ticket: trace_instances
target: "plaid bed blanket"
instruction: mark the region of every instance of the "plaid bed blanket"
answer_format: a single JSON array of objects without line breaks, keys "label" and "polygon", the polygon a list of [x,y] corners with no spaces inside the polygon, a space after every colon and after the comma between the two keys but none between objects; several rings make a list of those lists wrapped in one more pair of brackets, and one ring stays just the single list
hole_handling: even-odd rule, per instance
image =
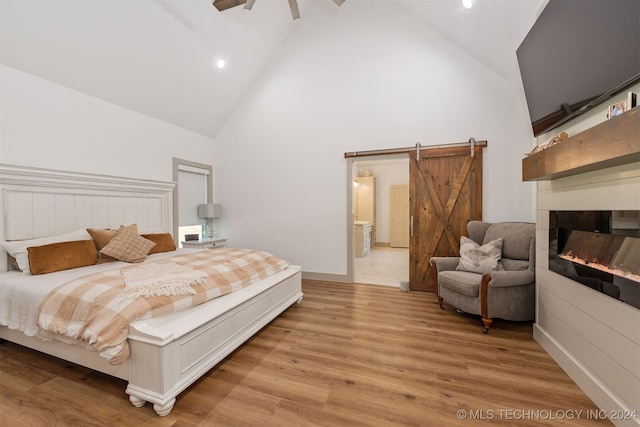
[{"label": "plaid bed blanket", "polygon": [[[85,342],[113,365],[122,363],[130,356],[127,340],[129,322],[159,316],[200,304],[220,296],[233,292],[287,268],[288,262],[265,252],[253,250],[220,248],[213,250],[207,249],[143,263],[132,266],[94,273],[73,280],[54,289],[40,305],[38,315],[38,326],[45,331]],[[202,280],[194,281],[190,286],[194,292],[142,295],[132,298],[126,291],[124,277],[140,268],[148,269],[156,267],[158,271],[167,272],[172,265],[180,272],[188,271],[205,274]]]}]

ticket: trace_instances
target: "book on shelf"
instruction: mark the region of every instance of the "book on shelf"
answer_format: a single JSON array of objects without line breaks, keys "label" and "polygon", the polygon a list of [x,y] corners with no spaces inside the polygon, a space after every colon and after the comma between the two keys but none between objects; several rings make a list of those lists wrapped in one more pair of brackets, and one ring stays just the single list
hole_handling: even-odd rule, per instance
[{"label": "book on shelf", "polygon": [[627,100],[626,109],[628,110],[637,106],[638,99],[638,95],[635,93],[631,91],[629,91],[627,96]]}]

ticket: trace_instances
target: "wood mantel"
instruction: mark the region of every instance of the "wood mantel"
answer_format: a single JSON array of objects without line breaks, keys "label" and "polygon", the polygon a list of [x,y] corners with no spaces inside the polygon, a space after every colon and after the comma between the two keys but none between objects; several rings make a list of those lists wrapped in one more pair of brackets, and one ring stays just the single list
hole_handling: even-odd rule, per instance
[{"label": "wood mantel", "polygon": [[640,161],[640,108],[635,108],[608,120],[541,151],[524,158],[522,162],[522,181],[548,180],[620,165]]}]

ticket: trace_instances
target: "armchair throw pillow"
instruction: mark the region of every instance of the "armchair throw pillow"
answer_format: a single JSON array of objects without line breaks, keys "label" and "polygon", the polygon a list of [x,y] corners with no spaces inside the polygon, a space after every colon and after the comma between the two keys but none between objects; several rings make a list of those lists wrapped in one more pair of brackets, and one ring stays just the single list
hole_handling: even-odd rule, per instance
[{"label": "armchair throw pillow", "polygon": [[501,270],[500,260],[502,256],[502,251],[503,239],[499,238],[491,241],[481,246],[471,239],[465,236],[461,236],[460,253],[460,260],[456,269],[460,271],[465,271],[483,274],[492,271]]}]

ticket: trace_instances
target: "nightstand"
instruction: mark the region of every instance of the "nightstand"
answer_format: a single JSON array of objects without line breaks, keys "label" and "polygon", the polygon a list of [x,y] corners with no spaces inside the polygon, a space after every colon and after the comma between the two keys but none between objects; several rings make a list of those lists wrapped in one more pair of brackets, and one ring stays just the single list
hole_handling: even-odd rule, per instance
[{"label": "nightstand", "polygon": [[225,246],[227,239],[221,238],[216,239],[210,239],[190,241],[182,241],[181,243],[183,248],[220,248]]}]

